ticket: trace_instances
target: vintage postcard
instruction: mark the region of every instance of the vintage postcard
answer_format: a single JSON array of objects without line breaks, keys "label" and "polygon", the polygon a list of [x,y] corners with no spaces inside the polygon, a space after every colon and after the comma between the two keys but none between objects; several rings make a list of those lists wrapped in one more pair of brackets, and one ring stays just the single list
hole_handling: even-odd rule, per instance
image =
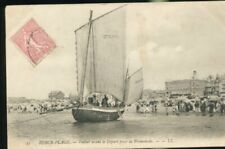
[{"label": "vintage postcard", "polygon": [[225,2],[181,2],[177,3],[148,3],[86,4],[52,5],[32,5],[10,6],[5,8],[6,20],[6,65],[7,71],[7,105],[8,149],[27,149],[31,148],[40,149],[52,148],[56,149],[89,148],[132,148],[155,147],[161,148],[180,147],[225,146],[225,132],[225,19]]}]

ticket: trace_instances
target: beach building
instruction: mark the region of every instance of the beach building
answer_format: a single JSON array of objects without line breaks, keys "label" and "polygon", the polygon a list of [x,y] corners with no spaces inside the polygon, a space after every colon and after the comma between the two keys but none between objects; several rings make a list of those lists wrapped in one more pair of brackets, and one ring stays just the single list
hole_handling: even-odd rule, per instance
[{"label": "beach building", "polygon": [[185,79],[183,80],[177,80],[166,82],[165,83],[166,92],[171,96],[183,96],[181,95],[188,96],[194,95],[197,96],[203,96],[204,94],[205,89],[207,82],[206,80],[192,79]]}]

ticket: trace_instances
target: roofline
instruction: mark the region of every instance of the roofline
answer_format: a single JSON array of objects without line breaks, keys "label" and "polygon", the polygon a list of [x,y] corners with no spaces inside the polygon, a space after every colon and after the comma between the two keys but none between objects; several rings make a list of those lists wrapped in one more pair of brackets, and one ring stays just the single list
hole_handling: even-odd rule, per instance
[{"label": "roofline", "polygon": [[[182,80],[175,80],[169,81],[165,81],[165,83],[175,82],[188,81],[193,81],[193,79],[184,79]],[[195,79],[195,81],[206,81],[208,80],[200,79]]]}]

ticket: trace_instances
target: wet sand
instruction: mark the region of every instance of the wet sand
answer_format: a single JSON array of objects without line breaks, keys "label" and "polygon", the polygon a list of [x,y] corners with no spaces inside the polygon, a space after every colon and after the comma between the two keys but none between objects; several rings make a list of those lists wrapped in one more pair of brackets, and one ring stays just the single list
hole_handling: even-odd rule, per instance
[{"label": "wet sand", "polygon": [[156,114],[149,113],[145,114],[140,114],[133,112],[126,111],[125,113],[119,120],[115,121],[96,123],[80,123],[75,121],[72,116],[71,110],[60,112],[47,114],[43,115],[33,114],[12,113],[8,114],[8,132],[16,137],[20,138],[39,139],[41,138],[46,139],[50,138],[59,139],[67,138],[80,139],[107,138],[143,138],[148,137],[155,138],[153,137],[174,138],[201,138],[205,139],[209,138],[225,138],[225,115],[216,114],[211,117],[209,115],[203,116],[201,114],[189,113],[185,113],[178,116],[171,114],[168,116],[162,111]]}]

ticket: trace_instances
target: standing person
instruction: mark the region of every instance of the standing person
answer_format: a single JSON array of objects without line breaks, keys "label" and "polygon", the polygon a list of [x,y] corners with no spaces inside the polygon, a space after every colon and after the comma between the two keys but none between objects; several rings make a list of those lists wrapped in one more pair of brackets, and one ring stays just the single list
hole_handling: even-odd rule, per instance
[{"label": "standing person", "polygon": [[139,113],[140,108],[140,104],[138,103],[137,102],[136,108],[136,112]]},{"label": "standing person", "polygon": [[185,102],[185,112],[189,112],[190,108],[189,110],[189,103]]},{"label": "standing person", "polygon": [[181,101],[180,105],[181,109],[181,112],[185,112],[185,105],[184,101]]},{"label": "standing person", "polygon": [[214,102],[213,101],[209,101],[209,106],[208,104],[209,108],[209,112],[210,116],[213,116],[214,109],[215,105],[214,107]]},{"label": "standing person", "polygon": [[168,109],[169,103],[169,98],[167,98],[164,105],[164,107],[165,105],[166,115],[169,115]]},{"label": "standing person", "polygon": [[[119,101],[116,97],[115,100],[115,107],[119,107]],[[138,101],[137,104],[139,104]]]},{"label": "standing person", "polygon": [[200,104],[199,100],[196,100],[194,104],[195,108],[195,112],[200,112]]},{"label": "standing person", "polygon": [[220,112],[221,104],[220,100],[219,102],[218,100],[216,103],[216,108],[215,109],[217,110],[215,110],[218,114]]},{"label": "standing person", "polygon": [[179,101],[176,100],[174,104],[175,108],[174,106],[175,110],[176,115],[179,115]]},{"label": "standing person", "polygon": [[93,105],[98,106],[98,102],[95,94],[93,96]]},{"label": "standing person", "polygon": [[190,104],[190,109],[191,111],[195,111],[194,101],[191,101]]},{"label": "standing person", "polygon": [[102,107],[108,107],[108,98],[105,94],[104,97],[102,100]]},{"label": "standing person", "polygon": [[25,105],[22,112],[27,112],[27,108],[26,105]]},{"label": "standing person", "polygon": [[150,111],[150,109],[149,109],[147,104],[144,104],[144,113],[149,113]]},{"label": "standing person", "polygon": [[157,113],[157,102],[155,100],[154,107],[155,113]]},{"label": "standing person", "polygon": [[100,101],[96,99],[96,106],[101,106],[100,103]]},{"label": "standing person", "polygon": [[176,112],[176,101],[175,99],[172,103],[172,109],[174,115]]},{"label": "standing person", "polygon": [[155,108],[154,104],[155,104],[153,100],[150,105],[151,105],[152,113],[156,112],[155,111],[155,109],[153,108]]},{"label": "standing person", "polygon": [[93,97],[88,97],[88,104],[93,105]]},{"label": "standing person", "polygon": [[179,101],[177,102],[178,106],[178,112],[182,112],[181,103],[181,101]]},{"label": "standing person", "polygon": [[204,117],[206,110],[206,98],[203,99],[200,109],[201,107],[201,111]]},{"label": "standing person", "polygon": [[223,98],[221,98],[221,102],[220,107],[221,114],[224,114],[225,112],[225,99]]},{"label": "standing person", "polygon": [[125,107],[125,103],[122,101],[119,105],[119,107]]}]

